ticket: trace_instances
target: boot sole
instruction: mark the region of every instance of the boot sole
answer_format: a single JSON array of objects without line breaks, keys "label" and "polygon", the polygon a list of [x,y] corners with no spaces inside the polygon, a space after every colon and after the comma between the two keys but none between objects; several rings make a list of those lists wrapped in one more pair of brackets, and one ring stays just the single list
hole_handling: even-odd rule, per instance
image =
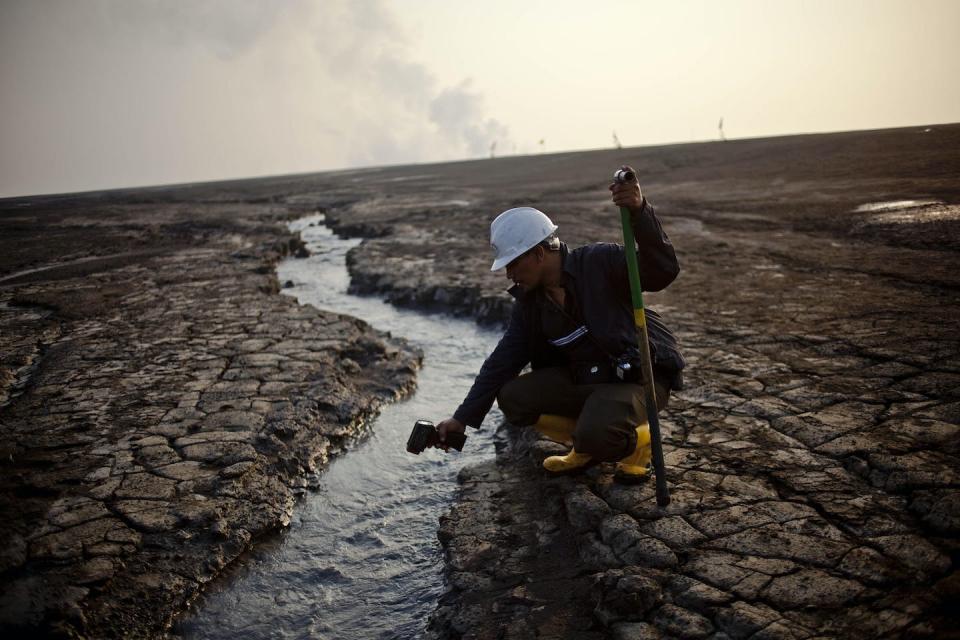
[{"label": "boot sole", "polygon": [[550,476],[565,476],[576,475],[585,471],[601,463],[597,460],[592,460],[581,466],[559,471],[554,471],[547,469],[541,465],[541,467],[546,474]]},{"label": "boot sole", "polygon": [[614,483],[625,485],[635,485],[642,484],[648,481],[652,473],[648,472],[644,474],[628,474],[617,471],[614,472]]}]

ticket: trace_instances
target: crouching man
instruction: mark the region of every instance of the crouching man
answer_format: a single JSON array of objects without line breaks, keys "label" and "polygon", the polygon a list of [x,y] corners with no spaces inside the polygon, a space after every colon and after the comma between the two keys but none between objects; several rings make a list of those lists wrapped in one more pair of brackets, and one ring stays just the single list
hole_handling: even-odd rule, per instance
[{"label": "crouching man", "polygon": [[[504,211],[491,223],[491,243],[495,256],[491,271],[505,269],[515,301],[507,330],[483,365],[464,401],[450,418],[437,424],[441,444],[448,432],[463,432],[466,426],[479,427],[495,399],[507,419],[515,425],[532,426],[549,438],[573,447],[567,455],[548,457],[543,464],[548,473],[570,473],[599,462],[617,462],[615,481],[632,484],[648,477],[651,451],[642,384],[640,359],[624,248],[618,244],[596,243],[570,250],[557,236],[557,227],[543,212],[527,206]],[[613,204],[630,209],[638,256],[643,291],[661,291],[676,278],[679,268],[674,249],[652,208],[635,182],[610,184]],[[646,311],[658,409],[665,408],[671,390],[681,388],[684,362],[674,337],[657,313]],[[528,363],[532,371],[518,375]]]}]

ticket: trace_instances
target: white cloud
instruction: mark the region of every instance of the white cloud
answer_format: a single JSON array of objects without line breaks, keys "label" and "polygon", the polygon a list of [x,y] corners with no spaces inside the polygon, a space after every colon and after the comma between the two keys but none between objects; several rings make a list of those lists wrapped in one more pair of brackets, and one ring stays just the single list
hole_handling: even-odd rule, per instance
[{"label": "white cloud", "polygon": [[0,10],[0,136],[6,141],[0,152],[0,195],[9,195],[319,170],[353,166],[485,156],[494,139],[507,148],[507,129],[485,112],[481,93],[468,85],[442,86],[428,67],[412,56],[408,37],[383,2],[350,0],[266,2],[211,0],[192,2],[89,0],[85,2],[13,2]]},{"label": "white cloud", "polygon": [[445,89],[430,103],[430,119],[438,125],[448,139],[466,144],[471,155],[479,155],[488,149],[492,143],[504,143],[510,140],[506,128],[494,119],[484,118],[482,96],[470,90],[470,81],[464,81],[461,85]]}]

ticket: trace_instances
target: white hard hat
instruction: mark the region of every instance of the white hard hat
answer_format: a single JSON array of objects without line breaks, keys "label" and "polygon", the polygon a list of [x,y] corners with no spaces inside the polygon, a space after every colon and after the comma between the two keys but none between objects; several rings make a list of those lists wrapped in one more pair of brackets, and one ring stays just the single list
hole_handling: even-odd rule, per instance
[{"label": "white hard hat", "polygon": [[490,271],[495,271],[504,268],[507,264],[555,233],[558,228],[543,212],[531,207],[518,207],[502,212],[491,224],[491,247],[496,255]]}]

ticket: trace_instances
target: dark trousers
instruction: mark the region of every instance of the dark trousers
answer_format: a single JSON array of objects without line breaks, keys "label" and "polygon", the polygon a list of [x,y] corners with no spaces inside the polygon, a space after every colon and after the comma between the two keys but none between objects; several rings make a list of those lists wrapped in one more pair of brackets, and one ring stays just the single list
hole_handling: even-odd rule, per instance
[{"label": "dark trousers", "polygon": [[[574,449],[580,453],[586,453],[602,461],[617,461],[631,454],[636,446],[636,427],[647,422],[643,389],[642,385],[623,383],[580,385],[574,383],[569,369],[565,367],[552,367],[535,370],[519,376],[502,387],[497,398],[498,404],[508,421],[519,426],[533,425],[541,414],[554,414],[578,419],[573,436]],[[656,402],[659,410],[667,406],[670,388],[655,380]]]}]

